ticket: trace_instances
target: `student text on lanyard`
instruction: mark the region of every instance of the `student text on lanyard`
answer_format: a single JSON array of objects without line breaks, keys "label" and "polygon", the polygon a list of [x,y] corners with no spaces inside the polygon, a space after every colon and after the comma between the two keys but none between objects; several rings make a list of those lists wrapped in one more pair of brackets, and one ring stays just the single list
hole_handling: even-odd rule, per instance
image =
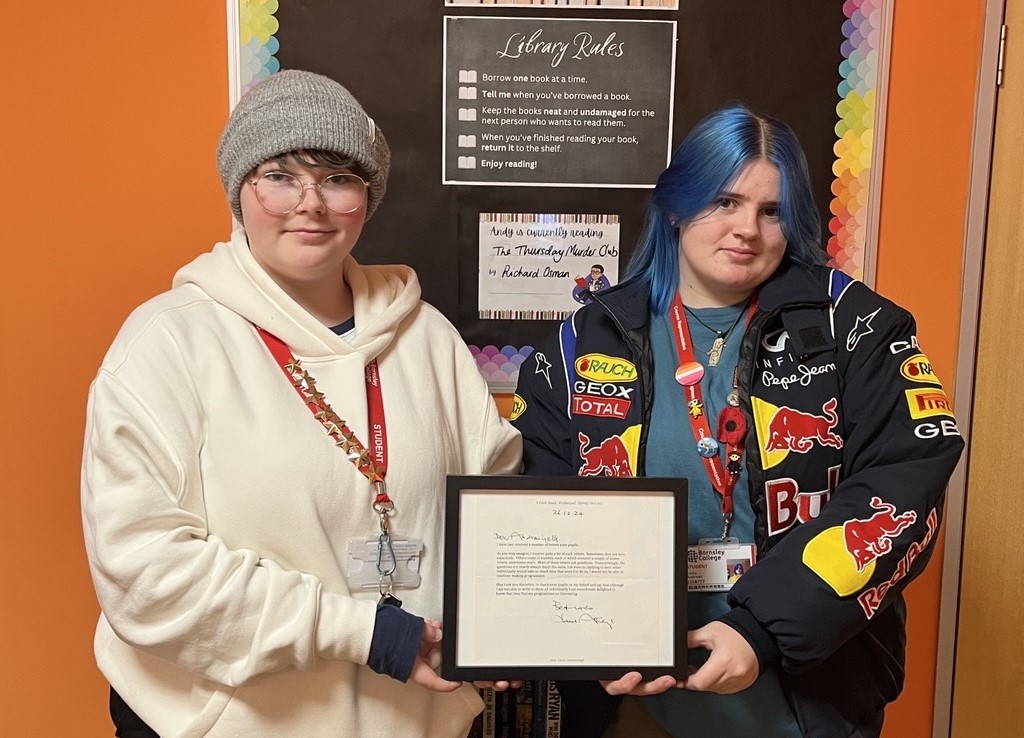
[{"label": "student text on lanyard", "polygon": [[[746,422],[739,407],[738,386],[738,368],[734,369],[732,389],[717,421],[717,434],[713,434],[705,414],[700,382],[704,375],[704,366],[697,361],[681,297],[677,292],[670,308],[670,316],[679,365],[675,373],[676,379],[683,387],[689,410],[688,415],[698,454],[702,457],[711,485],[721,497],[723,523],[722,540],[726,539],[733,512],[733,491],[740,471]],[[727,468],[723,466],[719,453],[719,441],[726,445],[729,463]],[[745,323],[748,324],[756,308],[756,295],[750,301]]]},{"label": "student text on lanyard", "polygon": [[372,360],[365,366],[365,379],[369,420],[370,448],[366,448],[327,402],[324,394],[317,390],[315,380],[301,365],[279,338],[256,325],[258,333],[304,403],[324,428],[335,444],[367,479],[370,483],[372,494],[372,509],[379,517],[380,534],[378,538],[377,569],[379,578],[380,603],[401,606],[401,602],[392,594],[393,578],[397,563],[392,546],[388,519],[396,507],[386,491],[385,480],[388,463],[387,434],[379,372],[376,360]]}]

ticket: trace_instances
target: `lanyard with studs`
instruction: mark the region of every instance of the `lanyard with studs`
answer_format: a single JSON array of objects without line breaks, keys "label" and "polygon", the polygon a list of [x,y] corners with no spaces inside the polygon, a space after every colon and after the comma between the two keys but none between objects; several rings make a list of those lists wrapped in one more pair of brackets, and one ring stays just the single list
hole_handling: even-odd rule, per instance
[{"label": "lanyard with studs", "polygon": [[334,443],[369,481],[373,492],[372,509],[379,517],[379,527],[377,567],[380,578],[381,603],[400,606],[401,602],[392,594],[392,577],[397,565],[392,545],[388,517],[393,514],[395,506],[386,489],[385,483],[388,461],[387,437],[380,377],[376,360],[370,361],[365,368],[370,437],[370,449],[363,445],[317,389],[315,381],[278,337],[257,326],[258,333],[304,403],[316,419],[324,428]]}]

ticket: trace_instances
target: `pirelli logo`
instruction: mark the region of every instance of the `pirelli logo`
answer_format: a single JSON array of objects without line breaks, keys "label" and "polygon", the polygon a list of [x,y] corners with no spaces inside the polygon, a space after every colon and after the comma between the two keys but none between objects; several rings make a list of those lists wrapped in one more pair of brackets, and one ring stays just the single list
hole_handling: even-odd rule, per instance
[{"label": "pirelli logo", "polygon": [[910,414],[913,419],[920,419],[940,415],[953,417],[952,407],[944,391],[939,388],[925,388],[905,390]]}]

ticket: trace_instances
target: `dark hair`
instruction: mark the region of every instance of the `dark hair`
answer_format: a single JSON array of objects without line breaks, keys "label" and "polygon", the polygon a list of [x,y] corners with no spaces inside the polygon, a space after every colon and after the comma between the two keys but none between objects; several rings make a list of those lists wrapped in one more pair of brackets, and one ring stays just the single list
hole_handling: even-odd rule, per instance
[{"label": "dark hair", "polygon": [[674,153],[668,168],[660,175],[648,207],[643,235],[625,271],[625,279],[635,279],[649,283],[651,311],[656,314],[666,313],[679,283],[679,228],[705,210],[739,175],[748,164],[761,158],[778,169],[780,180],[780,225],[787,244],[784,258],[807,264],[824,263],[824,253],[821,247],[821,220],[812,195],[805,156],[796,136],[790,127],[779,121],[755,114],[743,105],[734,105],[711,113],[698,122]]},{"label": "dark hair", "polygon": [[599,264],[596,264],[591,267],[591,270],[599,270],[603,274],[604,270],[603,266]]},{"label": "dark hair", "polygon": [[348,169],[366,181],[370,181],[368,175],[353,158],[339,152],[324,150],[301,150],[284,153],[274,156],[260,163],[273,162],[282,164],[289,160],[294,161],[306,166],[344,169]]}]

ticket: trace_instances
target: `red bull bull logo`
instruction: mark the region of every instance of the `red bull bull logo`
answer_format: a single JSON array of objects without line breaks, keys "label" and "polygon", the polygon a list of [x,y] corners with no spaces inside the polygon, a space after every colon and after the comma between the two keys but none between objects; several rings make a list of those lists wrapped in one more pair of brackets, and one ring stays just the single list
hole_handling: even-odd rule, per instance
[{"label": "red bull bull logo", "polygon": [[892,546],[891,540],[916,521],[917,515],[912,510],[895,516],[895,505],[883,502],[877,495],[870,500],[871,507],[879,511],[866,520],[856,519],[848,521],[843,525],[843,532],[846,548],[856,565],[858,572],[862,572],[868,564],[891,550]]},{"label": "red bull bull logo", "polygon": [[909,574],[913,563],[927,547],[933,538],[938,527],[938,518],[937,511],[933,508],[929,513],[926,520],[927,530],[923,538],[910,544],[905,555],[900,559],[894,572],[889,580],[864,591],[856,597],[867,618],[871,619],[881,606],[885,596],[894,585]]},{"label": "red bull bull logo", "polygon": [[766,452],[780,451],[785,450],[806,453],[812,448],[815,441],[823,445],[842,448],[843,439],[831,431],[838,424],[838,416],[835,411],[837,404],[836,398],[830,398],[822,407],[823,415],[820,416],[781,406],[767,424],[767,440],[763,447]]},{"label": "red bull bull logo", "polygon": [[895,505],[884,502],[877,496],[870,500],[871,507],[878,511],[866,519],[854,519],[846,521],[842,526],[833,526],[818,534],[808,542],[804,549],[802,561],[823,580],[840,596],[847,596],[860,591],[867,585],[875,571],[877,560],[892,551],[893,545],[892,541],[917,520],[917,512],[909,511],[897,515]]},{"label": "red bull bull logo", "polygon": [[578,436],[580,447],[579,453],[583,463],[578,473],[579,476],[596,476],[629,477],[634,475],[630,451],[622,436],[612,436],[595,445],[591,445],[590,437],[579,431]]}]

